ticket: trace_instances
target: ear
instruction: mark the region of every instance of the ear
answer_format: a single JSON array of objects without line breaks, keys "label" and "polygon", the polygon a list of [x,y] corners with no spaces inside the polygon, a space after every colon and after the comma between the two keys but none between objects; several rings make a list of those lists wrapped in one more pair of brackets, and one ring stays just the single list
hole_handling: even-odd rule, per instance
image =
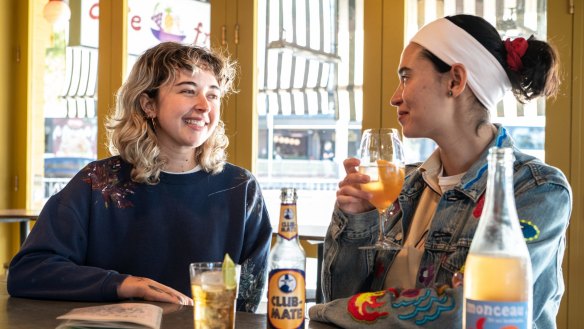
[{"label": "ear", "polygon": [[447,92],[452,92],[452,96],[456,97],[460,95],[465,89],[467,82],[467,71],[464,65],[459,63],[451,65],[449,85],[449,91]]},{"label": "ear", "polygon": [[142,109],[150,119],[156,117],[156,115],[154,103],[154,99],[153,99],[145,93],[140,94],[140,104]]}]

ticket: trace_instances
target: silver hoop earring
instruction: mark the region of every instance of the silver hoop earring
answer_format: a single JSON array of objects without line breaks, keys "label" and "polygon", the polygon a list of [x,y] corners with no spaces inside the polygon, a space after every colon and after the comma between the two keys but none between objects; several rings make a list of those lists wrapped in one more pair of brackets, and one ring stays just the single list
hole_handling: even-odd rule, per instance
[{"label": "silver hoop earring", "polygon": [[156,132],[156,128],[155,117],[150,117],[149,119],[151,120],[152,128],[154,132]]}]

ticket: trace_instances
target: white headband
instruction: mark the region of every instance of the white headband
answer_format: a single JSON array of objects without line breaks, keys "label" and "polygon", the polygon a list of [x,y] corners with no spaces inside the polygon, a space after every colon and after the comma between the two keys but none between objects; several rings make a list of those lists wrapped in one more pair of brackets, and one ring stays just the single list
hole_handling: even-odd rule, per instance
[{"label": "white headband", "polygon": [[467,71],[468,81],[469,86],[481,103],[489,110],[494,109],[499,101],[503,98],[506,91],[511,89],[511,85],[506,73],[497,59],[472,36],[446,18],[440,18],[422,27],[411,40],[425,48],[449,65],[459,63],[464,65]]}]

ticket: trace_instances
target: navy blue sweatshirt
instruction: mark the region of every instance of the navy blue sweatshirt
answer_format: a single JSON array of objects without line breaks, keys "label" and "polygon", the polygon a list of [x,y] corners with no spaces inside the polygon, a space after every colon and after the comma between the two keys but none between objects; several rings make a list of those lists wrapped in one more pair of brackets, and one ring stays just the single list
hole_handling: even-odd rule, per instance
[{"label": "navy blue sweatshirt", "polygon": [[187,296],[191,296],[188,267],[191,262],[222,261],[226,252],[242,267],[237,310],[254,311],[259,303],[265,282],[268,255],[272,229],[258,182],[247,170],[226,163],[224,171],[214,176],[203,171],[187,174],[161,174],[158,185],[149,185],[130,181],[131,166],[118,156],[91,163],[77,174],[64,189],[48,200],[29,236],[10,264],[8,280],[8,292],[14,297],[93,301],[118,301],[117,286],[129,275],[147,277],[178,290]]}]

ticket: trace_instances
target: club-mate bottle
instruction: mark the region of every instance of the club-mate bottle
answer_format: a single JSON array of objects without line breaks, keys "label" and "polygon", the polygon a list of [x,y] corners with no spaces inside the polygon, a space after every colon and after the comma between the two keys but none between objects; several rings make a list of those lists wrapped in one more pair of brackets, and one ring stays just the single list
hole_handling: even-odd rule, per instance
[{"label": "club-mate bottle", "polygon": [[281,206],[278,233],[275,244],[271,250],[269,260],[268,305],[267,309],[268,327],[281,329],[288,328],[304,328],[304,321],[306,304],[305,275],[306,257],[303,249],[299,242],[298,235],[297,215],[296,206],[297,196],[295,188],[281,188]]},{"label": "club-mate bottle", "polygon": [[463,329],[515,328],[520,329],[532,329],[532,323],[533,285],[531,262],[516,210],[513,185],[513,166],[514,156],[511,148],[494,148],[489,149],[488,170],[488,178],[484,208],[465,263],[464,278]]}]

